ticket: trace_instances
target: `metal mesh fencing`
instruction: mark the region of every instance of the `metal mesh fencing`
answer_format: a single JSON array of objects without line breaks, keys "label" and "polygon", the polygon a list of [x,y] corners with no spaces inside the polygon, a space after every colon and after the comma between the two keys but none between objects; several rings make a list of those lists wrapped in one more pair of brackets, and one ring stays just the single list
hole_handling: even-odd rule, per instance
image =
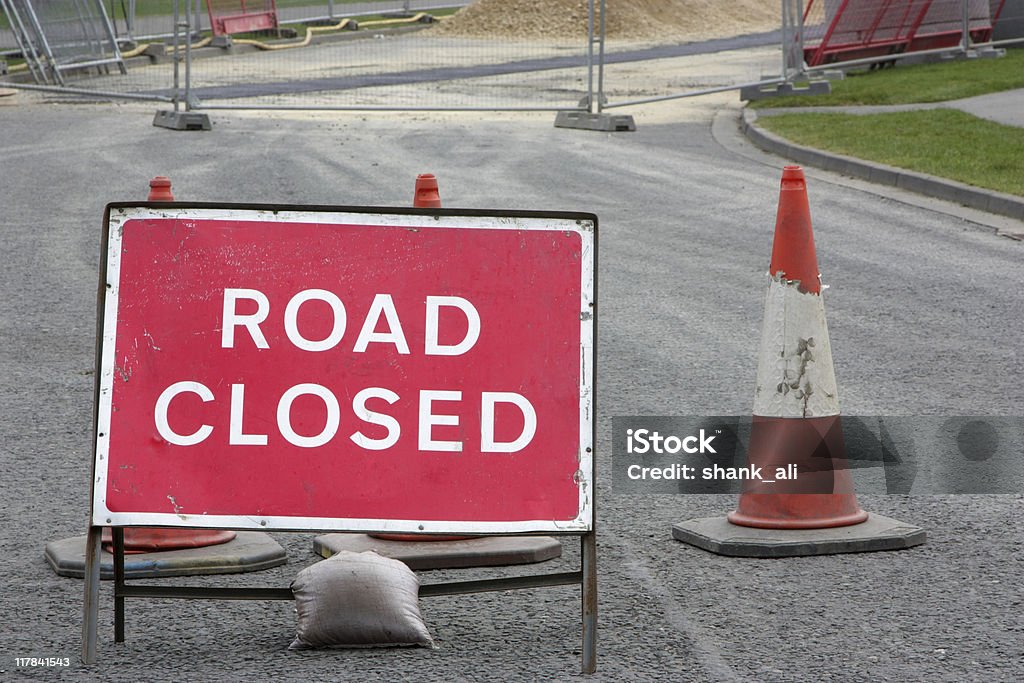
[{"label": "metal mesh fencing", "polygon": [[94,68],[106,70],[113,64],[123,71],[122,58],[101,0],[3,0],[3,7],[23,58],[37,81],[63,85],[65,74],[81,69]]},{"label": "metal mesh fencing", "polygon": [[[3,78],[5,86],[46,92],[51,98],[63,95],[74,97],[115,98],[172,101],[174,94],[174,54],[172,45],[160,43],[137,45],[118,39],[101,0],[2,0],[8,25],[14,28],[5,44],[14,44],[5,50],[8,74]],[[162,16],[167,32],[173,34],[174,21],[172,16]]]},{"label": "metal mesh fencing", "polygon": [[[544,0],[535,16],[509,11],[507,0],[245,0],[211,0],[120,3],[121,15],[112,15],[113,39],[88,22],[103,12],[102,0],[0,0],[9,17],[19,8],[47,7],[36,19],[54,37],[53,60],[78,60],[78,67],[63,71],[63,87],[47,89],[66,94],[187,102],[188,108],[446,110],[600,110],[804,79],[817,68],[851,65],[858,58],[883,59],[914,49],[959,49],[965,24],[973,46],[1000,38],[1001,26],[1018,32],[1002,39],[1024,37],[1024,0],[735,0],[729,3],[701,3],[699,13],[691,0],[664,0],[658,3],[603,0]],[[213,36],[208,9],[274,10],[278,28],[226,36]],[[43,46],[17,46],[13,33],[0,32],[6,39],[10,85],[29,88],[45,80],[23,56],[44,52]],[[120,44],[126,70],[81,66],[85,63],[103,61]],[[174,86],[180,68],[182,92]]]},{"label": "metal mesh fencing", "polygon": [[1005,0],[1002,4],[995,22],[993,33],[993,41],[995,45],[1011,45],[1024,43],[1024,0]]},{"label": "metal mesh fencing", "polygon": [[570,20],[559,23],[559,31],[547,31],[551,17],[541,14],[534,25],[509,10],[503,0],[480,0],[463,9],[460,5],[422,9],[429,3],[404,0],[375,0],[304,7],[301,11],[316,16],[304,20],[295,18],[299,11],[278,0],[278,11],[293,37],[233,35],[229,54],[218,48],[197,43],[190,66],[190,91],[193,106],[200,109],[255,108],[424,110],[553,110],[573,108],[587,95],[588,1],[578,3],[584,10]]},{"label": "metal mesh fencing", "polygon": [[784,45],[792,52],[792,41],[783,41],[784,30],[794,36],[799,26],[799,0],[737,0],[727,3],[700,3],[698,12],[695,3],[684,0],[667,0],[654,12],[646,3],[614,3],[609,0],[606,4],[605,31],[602,110],[740,89],[746,86],[777,83],[802,66],[794,54],[786,55]]},{"label": "metal mesh fencing", "polygon": [[[538,31],[551,22],[547,11],[538,12],[533,25],[507,9],[505,0],[477,0],[465,15],[460,11],[470,0],[372,0],[317,2],[310,0],[276,0],[277,29],[213,36],[206,0],[178,0],[172,3],[121,3],[122,14],[112,16],[113,31],[124,50],[126,73],[83,68],[58,87],[46,83],[45,90],[69,95],[187,101],[189,108],[249,108],[354,109],[553,110],[578,108],[588,93],[588,0],[572,0],[584,10],[562,19],[559,32]],[[17,87],[39,89],[40,83],[18,54],[11,60],[12,72],[6,79]],[[182,92],[174,88],[179,70]],[[264,7],[265,0],[253,0],[253,7]],[[169,6],[179,11],[177,17],[167,14]],[[213,8],[231,13],[215,0]],[[0,0],[5,3],[37,0]]]}]

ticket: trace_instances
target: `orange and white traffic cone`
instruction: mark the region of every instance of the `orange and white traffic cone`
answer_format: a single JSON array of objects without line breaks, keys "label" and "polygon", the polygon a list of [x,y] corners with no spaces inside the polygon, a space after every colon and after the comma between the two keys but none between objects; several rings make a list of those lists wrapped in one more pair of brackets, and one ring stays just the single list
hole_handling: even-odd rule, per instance
[{"label": "orange and white traffic cone", "polygon": [[[203,529],[187,529],[148,527],[125,527],[124,532],[124,549],[126,554],[135,554],[205,547],[230,542],[237,537],[236,532],[229,530]],[[164,176],[158,176],[150,180],[147,201],[152,202],[174,201],[170,179]],[[109,528],[104,528],[102,535],[103,550],[113,553],[113,542],[112,533]]]},{"label": "orange and white traffic cone", "polygon": [[768,483],[754,479],[741,496],[738,509],[727,517],[731,523],[750,527],[792,529],[837,527],[865,522],[869,515],[858,507],[843,446],[838,393],[823,302],[804,174],[799,166],[787,166],[783,171],[761,339],[748,460],[750,465],[771,473],[790,465],[796,465],[797,479]]},{"label": "orange and white traffic cone", "polygon": [[787,166],[783,170],[766,299],[748,454],[748,468],[765,474],[746,480],[737,509],[726,517],[692,520],[673,526],[673,536],[678,539],[720,554],[763,557],[822,554],[905,548],[925,542],[925,531],[863,511],[859,507],[845,453],[837,387],[826,321],[804,173],[800,166]]},{"label": "orange and white traffic cone", "polygon": [[[220,529],[142,527],[123,527],[124,553],[133,557],[124,563],[125,576],[132,578],[215,574],[255,571],[279,566],[287,562],[287,556],[283,548],[267,534],[260,532],[238,532]],[[81,577],[85,571],[85,537],[76,537],[47,543],[44,556],[56,573],[62,576]],[[158,175],[149,182],[148,202],[174,202],[170,178]],[[109,527],[102,530],[101,539],[103,550],[114,553],[112,531]],[[108,555],[101,562],[101,577],[114,578],[113,558]],[[154,557],[149,553],[162,553]]]}]

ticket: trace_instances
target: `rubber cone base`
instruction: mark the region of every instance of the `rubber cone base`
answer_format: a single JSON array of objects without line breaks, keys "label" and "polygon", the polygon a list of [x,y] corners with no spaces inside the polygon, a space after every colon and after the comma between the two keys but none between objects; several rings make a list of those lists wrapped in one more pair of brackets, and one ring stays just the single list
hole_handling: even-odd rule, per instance
[{"label": "rubber cone base", "polygon": [[[212,546],[125,555],[125,578],[147,578],[242,573],[267,569],[285,564],[288,560],[284,549],[266,533],[238,531],[235,540]],[[45,558],[59,576],[83,578],[85,573],[86,536],[79,536],[48,543],[45,548]],[[110,552],[101,552],[101,579],[113,579],[114,556]]]},{"label": "rubber cone base", "polygon": [[735,557],[776,558],[905,549],[925,543],[928,536],[923,529],[875,514],[869,514],[866,522],[849,526],[813,529],[769,529],[748,527],[731,524],[726,517],[701,518],[686,521],[673,526],[673,538],[716,554]]},{"label": "rubber cone base", "polygon": [[553,537],[526,537],[504,536],[479,537],[468,540],[418,542],[385,540],[364,534],[336,533],[315,537],[314,542],[314,552],[326,558],[340,551],[362,552],[372,550],[383,556],[401,561],[414,570],[500,566],[536,563],[560,557],[562,549],[561,543]]}]

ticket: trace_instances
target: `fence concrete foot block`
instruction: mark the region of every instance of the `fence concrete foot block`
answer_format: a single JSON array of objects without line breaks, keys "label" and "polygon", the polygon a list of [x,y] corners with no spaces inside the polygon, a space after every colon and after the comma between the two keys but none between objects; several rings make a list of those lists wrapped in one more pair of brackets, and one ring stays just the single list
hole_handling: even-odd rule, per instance
[{"label": "fence concrete foot block", "polygon": [[829,94],[831,90],[830,80],[823,79],[821,80],[811,80],[804,84],[781,83],[776,85],[765,86],[755,85],[747,86],[740,89],[740,100],[745,101],[751,101],[780,96],[793,95],[810,95]]},{"label": "fence concrete foot block", "polygon": [[232,38],[230,35],[216,35],[212,37],[210,44],[211,47],[219,48],[225,50],[230,54],[234,46]]},{"label": "fence concrete foot block", "polygon": [[208,131],[213,129],[208,114],[193,112],[157,111],[153,122],[153,126],[167,128],[172,130],[187,131],[199,130]]},{"label": "fence concrete foot block", "polygon": [[624,132],[635,131],[636,127],[633,117],[629,115],[612,115],[603,113],[597,114],[578,111],[559,111],[556,116],[555,127],[580,129],[609,132]]},{"label": "fence concrete foot block", "polygon": [[314,538],[314,552],[326,558],[343,550],[354,552],[374,551],[383,556],[401,561],[414,570],[500,566],[536,563],[559,557],[562,551],[561,543],[553,537],[525,537],[503,536],[484,537],[452,541],[397,541],[377,538],[364,534],[334,533]]},{"label": "fence concrete foot block", "polygon": [[141,54],[149,58],[152,63],[157,64],[163,64],[171,61],[171,56],[167,54],[166,47],[163,42],[158,42],[147,45]]},{"label": "fence concrete foot block", "polygon": [[879,515],[871,514],[864,523],[849,526],[823,529],[789,530],[752,528],[731,524],[726,517],[702,518],[685,521],[673,526],[673,538],[708,551],[725,556],[760,558],[775,558],[904,549],[926,543],[927,533],[921,528]]},{"label": "fence concrete foot block", "polygon": [[[125,555],[125,576],[129,579],[240,573],[264,570],[285,564],[288,560],[284,549],[266,533],[238,531],[235,539],[226,543],[205,547]],[[57,575],[83,579],[85,570],[86,535],[47,543],[44,556]],[[103,551],[101,555],[101,579],[113,579],[113,554]]]}]

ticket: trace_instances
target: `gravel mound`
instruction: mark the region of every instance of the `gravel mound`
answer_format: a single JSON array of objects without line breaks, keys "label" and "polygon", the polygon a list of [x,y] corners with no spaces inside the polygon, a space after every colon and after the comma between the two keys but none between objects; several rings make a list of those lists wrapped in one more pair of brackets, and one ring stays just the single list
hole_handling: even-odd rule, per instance
[{"label": "gravel mound", "polygon": [[[781,24],[779,0],[606,0],[606,37],[612,40],[678,42],[739,35],[774,30]],[[588,15],[588,0],[477,0],[433,29],[437,34],[450,36],[539,40],[586,39]]]}]

